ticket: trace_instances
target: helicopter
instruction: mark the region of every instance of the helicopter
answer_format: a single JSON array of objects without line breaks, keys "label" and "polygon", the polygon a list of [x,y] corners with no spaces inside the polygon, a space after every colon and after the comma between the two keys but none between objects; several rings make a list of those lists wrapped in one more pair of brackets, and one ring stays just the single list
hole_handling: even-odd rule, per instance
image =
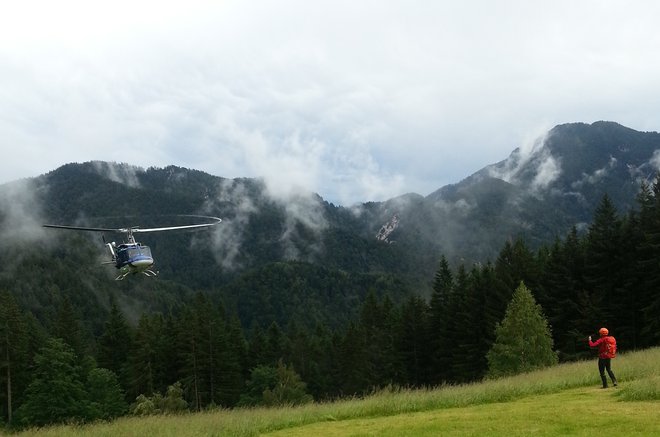
[{"label": "helicopter", "polygon": [[139,233],[156,232],[189,229],[195,229],[211,227],[216,225],[222,221],[220,218],[204,216],[187,216],[190,217],[196,217],[214,220],[210,223],[150,228],[141,228],[137,226],[125,228],[101,228],[48,224],[44,224],[43,227],[81,231],[117,233],[121,233],[126,234],[126,242],[118,244],[114,242],[107,243],[104,236],[102,237],[105,245],[108,249],[112,260],[102,264],[113,264],[118,269],[120,273],[114,280],[122,280],[130,274],[136,274],[140,273],[150,277],[155,277],[158,273],[152,269],[154,261],[150,248],[135,240],[134,234]]}]

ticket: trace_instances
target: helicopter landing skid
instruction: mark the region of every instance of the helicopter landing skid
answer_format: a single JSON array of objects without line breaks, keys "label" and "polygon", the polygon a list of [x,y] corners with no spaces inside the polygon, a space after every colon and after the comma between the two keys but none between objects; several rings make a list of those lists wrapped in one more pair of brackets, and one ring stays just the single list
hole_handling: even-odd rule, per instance
[{"label": "helicopter landing skid", "polygon": [[[147,270],[140,272],[143,274],[148,277],[154,277],[158,276],[158,272],[155,272],[151,270]],[[126,278],[129,274],[133,273],[134,274],[138,272],[130,272],[130,271],[121,274],[115,278],[116,281],[120,281]]]},{"label": "helicopter landing skid", "polygon": [[127,273],[124,273],[120,275],[115,278],[116,281],[120,281],[124,279],[130,272],[125,272]]}]

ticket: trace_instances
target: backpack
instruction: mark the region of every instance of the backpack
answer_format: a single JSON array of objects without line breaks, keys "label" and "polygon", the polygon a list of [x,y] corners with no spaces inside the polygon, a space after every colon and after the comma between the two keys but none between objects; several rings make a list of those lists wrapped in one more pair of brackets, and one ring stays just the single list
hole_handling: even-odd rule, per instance
[{"label": "backpack", "polygon": [[609,358],[615,358],[616,356],[617,351],[616,340],[613,336],[607,336],[605,339],[605,353],[608,359]]}]

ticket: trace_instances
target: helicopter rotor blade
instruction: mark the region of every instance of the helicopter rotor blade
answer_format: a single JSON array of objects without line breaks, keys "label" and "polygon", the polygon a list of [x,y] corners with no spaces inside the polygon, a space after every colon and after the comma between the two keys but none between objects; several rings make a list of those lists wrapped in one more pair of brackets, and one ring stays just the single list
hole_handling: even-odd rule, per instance
[{"label": "helicopter rotor blade", "polygon": [[126,229],[106,228],[80,227],[75,226],[44,224],[43,227],[50,228],[64,229],[73,230],[83,231],[100,232],[126,232]]},{"label": "helicopter rotor blade", "polygon": [[82,231],[99,232],[110,232],[130,234],[133,233],[138,233],[157,232],[174,230],[191,229],[208,227],[216,225],[222,221],[220,218],[208,216],[188,216],[190,217],[203,218],[215,221],[210,223],[166,227],[150,228],[131,227],[127,228],[108,228],[86,227],[62,225],[44,224],[42,227]]},{"label": "helicopter rotor blade", "polygon": [[146,229],[138,228],[132,228],[133,233],[138,233],[157,232],[173,230],[190,229],[202,228],[207,227],[214,226],[223,221],[219,218],[215,217],[207,217],[216,221],[215,222],[202,224],[188,225],[176,226],[153,228],[144,228]]}]

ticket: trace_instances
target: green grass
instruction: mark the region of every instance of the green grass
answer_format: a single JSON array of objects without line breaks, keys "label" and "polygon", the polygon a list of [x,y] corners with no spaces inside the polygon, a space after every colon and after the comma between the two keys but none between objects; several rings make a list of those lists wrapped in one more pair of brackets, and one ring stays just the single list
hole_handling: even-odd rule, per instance
[{"label": "green grass", "polygon": [[337,436],[435,436],[441,435],[510,436],[526,436],[530,435],[549,436],[582,435],[586,436],[601,435],[641,436],[660,435],[660,420],[658,416],[659,402],[646,402],[640,403],[620,402],[613,393],[594,388],[569,389],[555,394],[533,396],[516,401],[404,414],[395,416],[361,419],[354,419],[330,423],[317,423],[296,428],[290,428],[266,434],[271,437],[324,435],[328,437]]},{"label": "green grass", "polygon": [[541,371],[479,383],[422,390],[384,390],[362,399],[352,399],[330,403],[311,404],[299,407],[222,410],[176,416],[128,417],[111,422],[80,426],[60,426],[23,431],[20,436],[199,436],[253,436],[270,433],[274,435],[352,435],[357,436],[380,435],[530,435],[594,435],[601,431],[610,435],[660,435],[660,401],[660,348],[620,355],[612,364],[620,383],[617,389],[602,390],[595,360],[562,365]]}]

